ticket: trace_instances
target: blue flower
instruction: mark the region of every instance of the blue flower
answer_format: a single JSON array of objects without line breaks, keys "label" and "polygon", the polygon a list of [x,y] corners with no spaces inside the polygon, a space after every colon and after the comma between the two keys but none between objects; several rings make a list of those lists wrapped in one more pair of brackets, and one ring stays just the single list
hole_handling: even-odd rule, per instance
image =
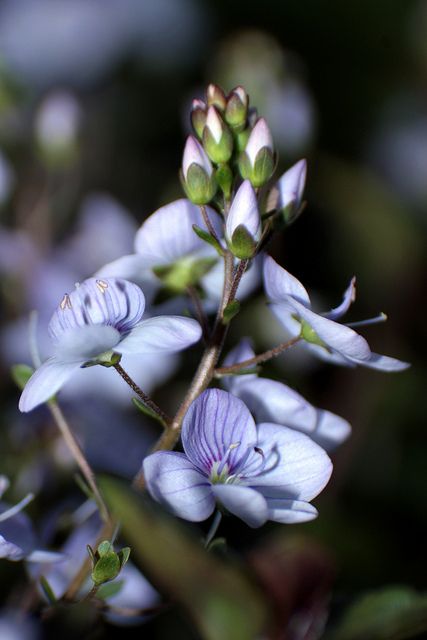
[{"label": "blue flower", "polygon": [[[247,374],[243,375],[226,376],[223,380],[224,387],[234,395],[240,398],[247,406],[257,421],[264,422],[273,421],[299,431],[308,435],[315,442],[327,451],[331,451],[347,439],[351,432],[351,426],[345,419],[331,412],[314,407],[302,396],[293,389],[279,381],[261,377],[256,374]],[[255,355],[248,339],[243,339],[227,356],[224,361],[224,367],[250,359]]]},{"label": "blue flower", "polygon": [[[11,507],[2,502],[0,504],[0,558],[4,558],[12,561],[19,561],[24,559],[31,562],[40,563],[44,563],[57,562],[63,559],[63,555],[58,553],[41,550],[36,549],[37,540],[30,520],[22,511],[25,507],[35,496],[29,494],[17,504]],[[1,475],[0,478],[0,499],[9,486],[9,481],[6,477]]]},{"label": "blue flower", "polygon": [[269,306],[279,321],[292,336],[302,338],[304,346],[322,359],[346,366],[360,365],[384,371],[399,371],[410,367],[408,363],[372,352],[366,340],[350,327],[369,324],[386,319],[382,313],[378,318],[346,325],[335,322],[346,313],[355,298],[355,278],[352,279],[344,294],[341,304],[327,313],[319,314],[311,310],[311,301],[303,285],[293,276],[274,261],[270,256],[266,256],[264,262],[264,285],[267,296],[271,302]]},{"label": "blue flower", "polygon": [[157,452],[144,459],[143,467],[148,489],[152,496],[178,516],[191,521],[203,521],[211,515],[217,502],[223,508],[240,518],[252,527],[259,527],[269,520],[285,523],[305,522],[316,517],[317,511],[309,502],[324,488],[331,474],[332,464],[325,451],[304,434],[274,423],[263,423],[256,425],[243,401],[224,391],[210,388],[193,402],[184,419],[182,438],[184,453],[168,452]]},{"label": "blue flower", "polygon": [[109,278],[102,279],[90,278],[81,283],[71,294],[65,294],[59,306],[53,315],[48,328],[54,343],[54,355],[37,369],[26,385],[20,399],[19,409],[25,413],[52,397],[82,365],[109,353],[131,354],[169,353],[181,350],[198,341],[201,335],[201,328],[195,320],[178,316],[153,317],[142,321],[145,305],[145,299],[142,290],[135,284],[124,280]]}]

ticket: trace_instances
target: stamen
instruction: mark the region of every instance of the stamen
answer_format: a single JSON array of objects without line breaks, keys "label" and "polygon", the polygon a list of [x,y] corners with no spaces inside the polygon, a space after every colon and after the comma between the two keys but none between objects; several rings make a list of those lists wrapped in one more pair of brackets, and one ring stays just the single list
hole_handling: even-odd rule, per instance
[{"label": "stamen", "polygon": [[385,321],[388,319],[386,314],[382,312],[377,316],[366,320],[365,320],[353,322],[351,323],[346,323],[346,326],[352,328],[354,327],[365,326],[373,324],[377,324]]},{"label": "stamen", "polygon": [[96,285],[99,290],[103,295],[108,287],[108,283],[103,280],[96,280]]},{"label": "stamen", "polygon": [[71,309],[72,307],[70,297],[66,292],[63,297],[60,303],[60,308],[61,310],[65,310],[67,308]]},{"label": "stamen", "polygon": [[242,443],[238,442],[230,445],[219,462],[219,464],[216,472],[219,476],[221,475],[223,470],[232,451],[236,448]]},{"label": "stamen", "polygon": [[7,510],[0,515],[0,523],[12,517],[17,514],[21,511],[33,500],[34,496],[31,492],[26,497],[22,499],[19,503]]}]

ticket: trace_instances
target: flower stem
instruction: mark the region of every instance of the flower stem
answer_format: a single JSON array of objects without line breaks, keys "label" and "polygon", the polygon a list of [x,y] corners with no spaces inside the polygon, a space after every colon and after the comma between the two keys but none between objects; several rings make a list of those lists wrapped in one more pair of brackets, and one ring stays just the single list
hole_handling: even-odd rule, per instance
[{"label": "flower stem", "polygon": [[214,517],[209,530],[206,536],[204,545],[206,549],[207,549],[214,538],[216,534],[222,519],[222,515],[221,511],[217,510]]},{"label": "flower stem", "polygon": [[286,342],[282,343],[275,347],[251,358],[228,366],[220,367],[215,369],[215,376],[220,377],[224,375],[230,375],[239,371],[250,368],[255,365],[265,362],[279,355],[286,350],[294,345],[300,340],[300,336],[297,336]]},{"label": "flower stem", "polygon": [[[229,325],[222,322],[224,310],[233,299],[244,271],[243,267],[234,273],[233,257],[230,251],[226,251],[224,257],[224,285],[221,303],[219,307],[212,334],[186,395],[176,414],[155,445],[153,451],[173,449],[179,439],[183,420],[191,404],[209,385],[214,375],[215,368],[221,353]],[[145,484],[142,468],[133,479],[133,486],[139,490],[144,490]]]},{"label": "flower stem", "polygon": [[171,418],[146,394],[142,390],[133,380],[123,368],[119,363],[112,365],[122,378],[139,397],[146,406],[148,407],[161,418],[164,423],[170,424]]},{"label": "flower stem", "polygon": [[221,246],[221,244],[210,219],[205,206],[203,205],[199,205],[200,210],[202,214],[203,219],[209,232],[214,239],[215,239],[219,246]]},{"label": "flower stem", "polygon": [[86,458],[79,444],[71,430],[63,413],[58,404],[55,400],[49,400],[48,405],[49,409],[62,436],[72,455],[88,484],[92,492],[99,509],[101,518],[105,522],[109,522],[110,518],[107,507],[104,501],[96,483],[95,475]]}]

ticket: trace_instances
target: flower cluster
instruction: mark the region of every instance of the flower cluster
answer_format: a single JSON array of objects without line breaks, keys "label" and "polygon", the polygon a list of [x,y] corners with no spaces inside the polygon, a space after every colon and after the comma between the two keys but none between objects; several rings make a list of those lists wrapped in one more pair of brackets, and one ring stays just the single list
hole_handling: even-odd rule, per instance
[{"label": "flower cluster", "polygon": [[[249,103],[249,95],[239,86],[226,95],[218,86],[209,85],[204,99],[193,100],[191,115],[193,134],[186,140],[180,174],[186,196],[165,205],[150,215],[136,232],[133,253],[115,256],[63,296],[48,325],[53,354],[36,368],[24,385],[18,408],[25,413],[46,401],[67,440],[102,516],[111,527],[112,521],[85,456],[65,422],[55,396],[79,370],[89,379],[93,369],[114,368],[138,396],[137,407],[161,423],[164,430],[153,451],[143,461],[132,482],[136,488],[147,489],[152,498],[176,516],[196,523],[208,519],[213,513],[234,515],[254,529],[269,521],[289,524],[307,522],[318,515],[311,502],[326,486],[333,470],[329,455],[350,436],[351,426],[344,418],[314,406],[283,381],[260,376],[259,365],[292,347],[307,350],[326,362],[352,367],[359,365],[384,371],[401,371],[410,365],[400,360],[372,352],[366,340],[354,328],[386,319],[384,314],[369,320],[346,324],[339,322],[355,299],[355,278],[351,280],[339,306],[321,315],[313,310],[306,288],[265,252],[272,237],[290,226],[302,212],[307,162],[300,159],[277,179],[272,178],[278,161],[268,124]],[[152,400],[124,368],[127,357],[134,356],[150,371],[149,357],[180,352],[197,343],[203,337],[204,347],[198,368],[177,412],[171,417]],[[229,326],[240,310],[240,304],[263,282],[266,324],[271,310],[284,329],[283,342],[260,354],[255,353],[250,339],[242,339],[223,357]],[[62,598],[67,583],[78,575],[73,562],[49,569],[55,593]],[[0,552],[11,559],[41,557],[25,551],[1,533]],[[70,537],[73,556],[82,560],[80,533]],[[124,566],[110,542],[105,543],[117,563],[114,578]],[[0,522],[11,519],[18,507],[1,513]],[[183,452],[173,450],[181,441]]]}]

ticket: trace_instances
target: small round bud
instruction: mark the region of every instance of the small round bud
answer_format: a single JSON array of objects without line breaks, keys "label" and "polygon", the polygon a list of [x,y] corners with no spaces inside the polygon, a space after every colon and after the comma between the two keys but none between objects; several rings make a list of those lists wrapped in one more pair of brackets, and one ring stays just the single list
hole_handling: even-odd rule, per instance
[{"label": "small round bud", "polygon": [[201,145],[193,136],[188,136],[183,155],[182,170],[182,179],[184,188],[188,198],[195,204],[205,204],[209,202],[215,194],[217,187],[212,165],[206,153]]},{"label": "small round bud", "polygon": [[269,128],[264,118],[260,118],[255,125],[250,135],[244,151],[240,155],[238,164],[241,175],[245,179],[249,179],[251,183],[254,187],[261,187],[267,182],[273,173],[275,164],[273,141]]},{"label": "small round bud", "polygon": [[229,94],[225,114],[225,120],[233,129],[242,130],[246,123],[248,110],[249,98],[243,87],[238,86]]},{"label": "small round bud", "polygon": [[203,101],[198,99],[194,99],[192,103],[191,111],[190,116],[192,126],[197,136],[201,139],[203,134],[203,130],[206,124],[207,112],[206,105]]},{"label": "small round bud", "polygon": [[233,151],[233,139],[230,131],[228,127],[224,122],[215,107],[210,106],[207,113],[206,125],[203,131],[203,145],[210,159],[217,164],[224,163],[230,159]]},{"label": "small round bud", "polygon": [[207,95],[206,93],[207,101],[207,106],[213,106],[217,107],[219,111],[223,112],[225,110],[227,102],[226,97],[223,90],[219,86],[214,84],[210,84],[207,89]]}]

